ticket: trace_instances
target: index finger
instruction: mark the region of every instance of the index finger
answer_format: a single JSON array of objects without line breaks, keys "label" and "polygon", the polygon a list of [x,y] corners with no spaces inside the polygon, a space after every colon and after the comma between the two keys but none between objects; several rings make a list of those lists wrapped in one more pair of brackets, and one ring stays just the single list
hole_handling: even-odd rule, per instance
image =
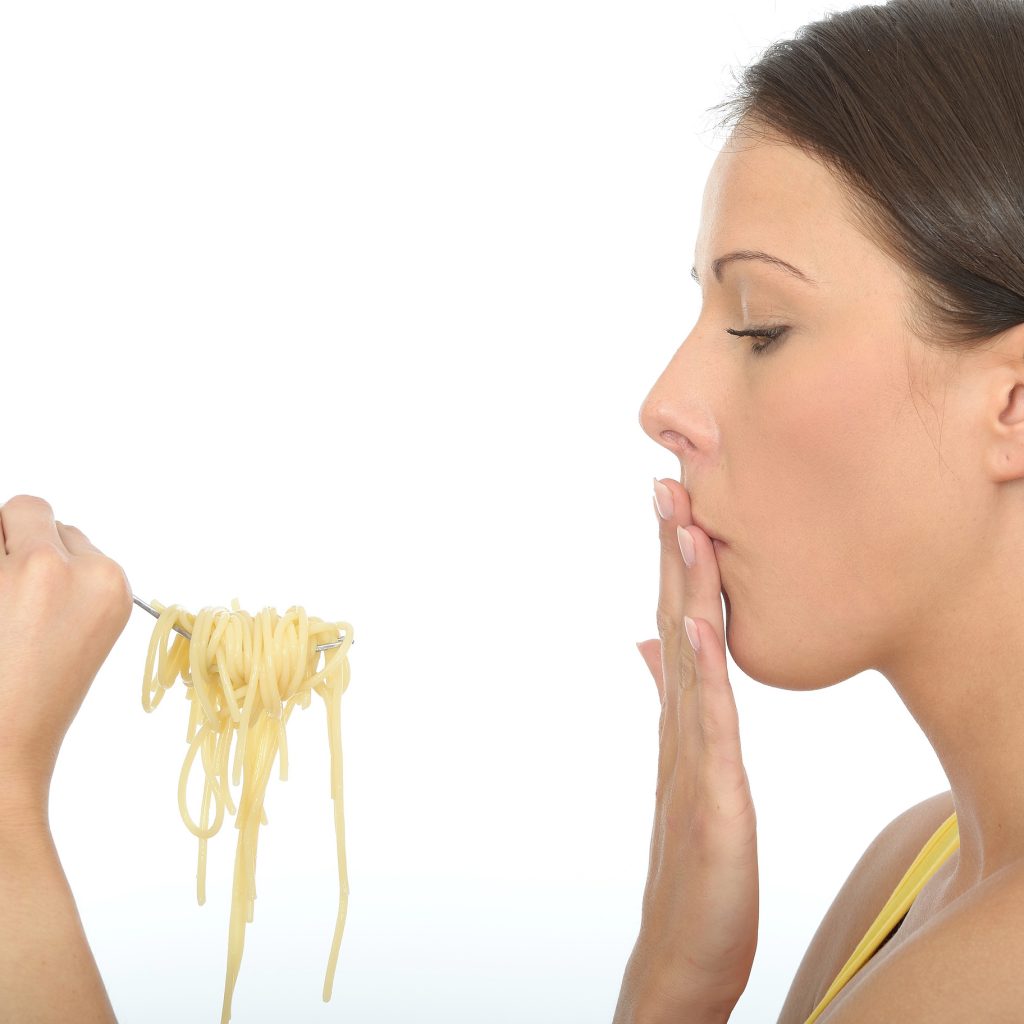
[{"label": "index finger", "polygon": [[4,547],[4,554],[11,555],[22,553],[43,542],[49,543],[62,552],[65,548],[57,529],[50,504],[39,496],[20,494],[9,499],[0,509]]}]

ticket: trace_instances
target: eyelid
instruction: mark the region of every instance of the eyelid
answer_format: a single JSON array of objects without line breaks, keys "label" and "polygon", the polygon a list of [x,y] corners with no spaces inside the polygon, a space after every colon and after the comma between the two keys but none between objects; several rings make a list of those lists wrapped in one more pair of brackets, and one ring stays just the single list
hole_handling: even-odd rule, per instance
[{"label": "eyelid", "polygon": [[765,326],[740,330],[734,329],[726,329],[726,333],[739,337],[753,337],[763,339],[750,347],[750,353],[754,356],[761,356],[774,347],[789,334],[791,328],[787,325]]},{"label": "eyelid", "polygon": [[749,328],[740,330],[728,328],[724,330],[731,335],[738,337],[748,337],[752,336],[757,337],[776,336],[780,335],[788,329],[788,325],[773,325],[771,326],[765,326]]}]

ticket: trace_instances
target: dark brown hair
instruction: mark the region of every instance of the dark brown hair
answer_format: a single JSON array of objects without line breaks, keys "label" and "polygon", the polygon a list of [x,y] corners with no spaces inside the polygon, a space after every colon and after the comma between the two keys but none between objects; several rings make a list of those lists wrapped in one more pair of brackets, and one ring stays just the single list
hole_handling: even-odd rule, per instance
[{"label": "dark brown hair", "polygon": [[850,201],[857,227],[904,268],[912,306],[906,312],[908,327],[926,342],[955,351],[992,338],[1024,321],[1024,0],[891,0],[887,4],[859,6],[802,26],[793,38],[774,42],[737,78],[737,93],[708,111],[729,110],[716,127],[735,126],[737,137],[780,138],[822,162],[837,178]]}]

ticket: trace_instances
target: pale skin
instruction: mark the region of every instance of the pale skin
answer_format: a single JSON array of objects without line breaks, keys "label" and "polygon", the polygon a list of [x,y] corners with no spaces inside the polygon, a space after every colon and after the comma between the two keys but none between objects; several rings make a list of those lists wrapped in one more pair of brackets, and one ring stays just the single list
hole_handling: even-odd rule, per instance
[{"label": "pale skin", "polygon": [[[728,597],[725,631],[735,665],[754,680],[791,690],[818,689],[875,669],[889,681],[932,745],[949,781],[959,824],[960,848],[924,889],[934,915],[1000,872],[1024,867],[1024,451],[1024,324],[963,355],[928,348],[903,319],[909,296],[901,267],[855,227],[840,185],[824,166],[783,141],[755,142],[733,136],[723,147],[707,180],[694,259],[703,301],[698,320],[645,399],[639,416],[645,433],[680,459],[681,477],[696,519],[728,545],[717,552],[721,583]],[[812,285],[758,260],[742,260],[725,266],[718,282],[711,261],[737,250],[761,250],[793,265],[818,284]],[[734,338],[724,330],[788,324],[789,331],[759,356],[749,350],[764,339]]]},{"label": "pale skin", "polygon": [[120,566],[96,548],[78,528],[55,521],[51,505],[35,495],[17,495],[0,506],[0,1024],[116,1024],[116,1018],[91,951],[50,830],[48,809],[50,782],[61,743],[96,674],[131,616],[132,590]]}]

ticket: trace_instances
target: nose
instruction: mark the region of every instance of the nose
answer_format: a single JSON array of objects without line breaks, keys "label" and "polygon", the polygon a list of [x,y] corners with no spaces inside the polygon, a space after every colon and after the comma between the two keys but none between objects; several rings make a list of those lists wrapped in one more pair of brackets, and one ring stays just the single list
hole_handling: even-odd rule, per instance
[{"label": "nose", "polygon": [[680,458],[685,454],[693,454],[699,449],[702,432],[697,415],[687,409],[687,400],[680,394],[671,394],[661,378],[642,403],[639,413],[639,422],[645,433],[653,440]]},{"label": "nose", "polygon": [[700,462],[714,463],[720,439],[720,432],[712,408],[711,396],[718,393],[724,385],[715,380],[714,366],[708,346],[702,343],[699,325],[695,325],[646,395],[639,410],[639,421],[643,430],[653,441],[673,454],[680,461],[681,473],[680,482],[689,490],[686,475]]}]

